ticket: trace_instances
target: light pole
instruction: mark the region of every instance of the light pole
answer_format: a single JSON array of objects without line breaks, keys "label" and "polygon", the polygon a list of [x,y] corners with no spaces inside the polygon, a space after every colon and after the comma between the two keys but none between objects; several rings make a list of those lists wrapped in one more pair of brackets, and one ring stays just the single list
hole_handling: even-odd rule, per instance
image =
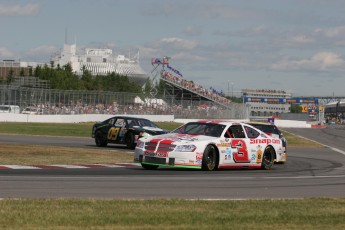
[{"label": "light pole", "polygon": [[230,81],[228,81],[228,93],[227,94],[229,98],[230,94],[230,89],[229,91],[230,87],[229,88]]},{"label": "light pole", "polygon": [[233,89],[234,83],[233,82],[231,83],[232,87],[232,92],[231,90],[232,94],[232,99],[233,97]]}]

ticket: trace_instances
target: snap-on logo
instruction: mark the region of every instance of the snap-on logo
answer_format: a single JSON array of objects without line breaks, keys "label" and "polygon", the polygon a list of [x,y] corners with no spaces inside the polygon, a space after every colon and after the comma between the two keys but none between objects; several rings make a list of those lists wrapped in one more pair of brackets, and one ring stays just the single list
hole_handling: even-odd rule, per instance
[{"label": "snap-on logo", "polygon": [[280,140],[278,139],[250,139],[250,144],[272,144],[270,143],[275,144],[280,144]]}]

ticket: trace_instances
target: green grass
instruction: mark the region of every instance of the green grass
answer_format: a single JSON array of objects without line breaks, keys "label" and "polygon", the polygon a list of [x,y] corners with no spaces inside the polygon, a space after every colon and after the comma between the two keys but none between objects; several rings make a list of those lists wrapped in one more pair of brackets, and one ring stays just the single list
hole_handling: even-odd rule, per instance
[{"label": "green grass", "polygon": [[307,139],[303,138],[300,137],[284,131],[283,129],[282,132],[287,141],[287,144],[288,148],[293,147],[298,147],[311,148],[309,147],[316,148],[323,147],[322,145],[316,142],[311,141]]},{"label": "green grass", "polygon": [[25,144],[0,143],[0,164],[7,165],[41,165],[64,164],[103,164],[129,163],[133,162],[133,152],[126,149],[102,148],[84,148],[53,146],[29,145]]},{"label": "green grass", "polygon": [[335,199],[320,198],[320,199],[286,200],[253,200],[231,201],[214,201],[167,199],[143,200],[106,200],[84,199],[39,199],[5,200],[0,201],[0,229],[7,229],[345,229],[345,198]]},{"label": "green grass", "polygon": [[[94,123],[74,123],[70,124],[64,123],[27,123],[5,122],[0,122],[0,133],[18,134],[29,135],[38,135],[59,136],[63,136],[86,137],[90,137],[91,133],[92,127]],[[172,130],[182,125],[181,123],[169,122],[156,122],[157,125],[163,129]]]}]

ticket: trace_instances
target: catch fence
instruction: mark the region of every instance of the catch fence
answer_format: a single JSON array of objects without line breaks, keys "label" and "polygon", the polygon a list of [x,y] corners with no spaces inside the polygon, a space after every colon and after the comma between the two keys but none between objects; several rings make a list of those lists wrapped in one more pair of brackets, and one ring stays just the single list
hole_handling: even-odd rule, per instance
[{"label": "catch fence", "polygon": [[155,115],[169,115],[173,114],[175,118],[198,119],[242,119],[246,118],[245,105],[237,103],[231,103],[230,108],[224,108],[215,103],[205,100],[176,100],[170,96],[169,98],[157,95],[154,99],[151,95],[133,93],[117,92],[95,91],[63,90],[36,88],[32,88],[16,86],[0,85],[0,104],[11,105],[18,105],[22,110],[28,107],[32,107],[36,108],[38,114],[112,114]]}]

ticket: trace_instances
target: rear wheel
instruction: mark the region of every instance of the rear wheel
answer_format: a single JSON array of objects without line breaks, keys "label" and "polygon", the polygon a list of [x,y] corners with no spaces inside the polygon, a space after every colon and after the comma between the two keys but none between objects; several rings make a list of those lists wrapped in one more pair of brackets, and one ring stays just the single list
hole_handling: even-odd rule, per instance
[{"label": "rear wheel", "polygon": [[274,147],[269,146],[265,149],[262,160],[261,168],[267,170],[271,169],[274,164],[274,156],[275,152],[273,148]]},{"label": "rear wheel", "polygon": [[156,165],[151,165],[142,163],[141,165],[144,169],[149,170],[154,170],[158,168],[160,166]]},{"label": "rear wheel", "polygon": [[126,138],[126,142],[127,148],[131,149],[135,149],[136,144],[135,141],[134,134],[132,133],[128,133],[128,134]]},{"label": "rear wheel", "polygon": [[212,145],[208,145],[205,149],[202,160],[202,170],[207,171],[213,171],[218,169],[218,156],[216,147]]},{"label": "rear wheel", "polygon": [[107,140],[105,139],[103,134],[99,131],[97,131],[95,135],[95,140],[96,146],[101,147],[106,147],[107,145]]}]

